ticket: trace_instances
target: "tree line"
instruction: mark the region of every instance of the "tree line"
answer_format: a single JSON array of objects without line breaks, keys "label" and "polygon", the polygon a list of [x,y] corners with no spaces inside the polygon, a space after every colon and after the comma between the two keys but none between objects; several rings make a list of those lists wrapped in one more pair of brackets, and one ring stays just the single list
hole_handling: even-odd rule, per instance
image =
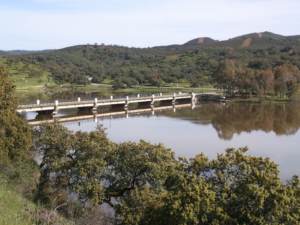
[{"label": "tree line", "polygon": [[221,63],[216,74],[216,83],[218,88],[224,89],[229,96],[242,95],[254,95],[263,96],[267,94],[272,95],[276,95],[282,97],[286,96],[289,97],[297,91],[298,85],[300,82],[300,71],[298,67],[289,63],[286,63],[277,65],[273,68],[262,68],[257,65],[246,65],[241,64],[234,60],[226,60]]}]

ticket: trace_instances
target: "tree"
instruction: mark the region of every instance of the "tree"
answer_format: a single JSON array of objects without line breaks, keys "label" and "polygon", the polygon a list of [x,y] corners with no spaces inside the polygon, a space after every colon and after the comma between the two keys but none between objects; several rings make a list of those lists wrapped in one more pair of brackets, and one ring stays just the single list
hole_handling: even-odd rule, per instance
[{"label": "tree", "polygon": [[297,86],[300,81],[300,71],[298,67],[290,64],[282,64],[284,65],[277,66],[274,73],[275,77],[275,91],[277,94],[290,96],[293,93]]},{"label": "tree", "polygon": [[146,142],[142,141],[138,143],[127,142],[117,145],[113,152],[108,158],[108,168],[106,178],[109,184],[106,189],[106,194],[108,199],[108,203],[112,203],[111,199],[124,197],[137,188],[143,188],[147,186],[156,189],[160,189],[164,183],[170,172],[176,169],[177,163],[174,157],[174,153],[161,145],[152,145]]},{"label": "tree", "polygon": [[217,85],[217,87],[225,90],[229,95],[233,95],[236,87],[235,81],[238,71],[238,67],[236,66],[236,62],[233,60],[224,60],[219,66],[216,73],[215,81]]},{"label": "tree", "polygon": [[13,161],[15,162],[23,159],[28,157],[29,150],[31,146],[31,131],[30,129],[20,116],[16,114],[17,103],[14,94],[14,87],[12,83],[9,79],[8,75],[4,69],[0,67],[0,164],[8,164]]},{"label": "tree", "polygon": [[258,157],[246,156],[247,147],[236,150],[232,149],[228,149],[226,153],[219,155],[217,159],[212,161],[204,160],[201,156],[192,161],[190,170],[198,176],[205,178],[212,188],[215,193],[216,199],[216,203],[222,213],[222,224],[255,224],[298,224],[300,216],[299,211],[293,211],[297,206],[295,199],[295,192],[298,187],[294,187],[293,191],[290,190],[292,186],[283,184],[280,180],[279,176],[279,172],[276,164],[268,159]]},{"label": "tree", "polygon": [[161,145],[152,145],[146,142],[134,143],[113,144],[108,140],[104,131],[100,128],[96,132],[86,133],[78,132],[74,134],[65,128],[57,124],[46,125],[36,130],[35,145],[43,157],[40,167],[41,173],[36,200],[53,208],[58,207],[66,213],[74,203],[70,197],[70,193],[76,196],[76,203],[83,209],[88,204],[92,206],[97,206],[106,203],[112,207],[118,212],[125,201],[131,201],[130,197],[135,190],[139,189],[150,188],[157,191],[161,189],[170,172],[176,169],[177,163],[172,152]]},{"label": "tree", "polygon": [[163,189],[159,192],[155,192],[149,188],[139,189],[135,189],[127,199],[123,203],[122,208],[119,212],[121,216],[119,224],[148,225],[152,224],[163,225],[167,224],[178,225],[228,225],[226,224],[239,225],[249,224],[256,225],[262,225],[299,224],[300,214],[299,207],[299,177],[295,177],[285,185],[280,181],[277,165],[268,159],[246,155],[247,148],[240,149],[228,149],[225,154],[220,154],[217,159],[210,160],[202,154],[189,161],[185,160],[181,161],[181,170],[169,174]]},{"label": "tree", "polygon": [[273,69],[264,69],[266,70],[259,71],[259,75],[258,76],[259,82],[260,92],[263,92],[264,95],[268,93],[273,93],[274,91],[274,74],[272,70]]},{"label": "tree", "polygon": [[87,202],[93,205],[98,205],[103,203],[104,199],[104,174],[106,167],[106,157],[110,154],[112,146],[111,142],[107,138],[103,129],[99,128],[96,132],[84,133],[78,132],[74,134],[58,124],[53,125],[47,125],[42,127],[36,131],[35,146],[40,151],[43,156],[42,162],[40,166],[41,174],[36,197],[36,200],[45,204],[52,208],[62,206],[61,209],[67,210],[74,202],[69,197],[71,192],[76,195],[79,206],[83,209]]}]

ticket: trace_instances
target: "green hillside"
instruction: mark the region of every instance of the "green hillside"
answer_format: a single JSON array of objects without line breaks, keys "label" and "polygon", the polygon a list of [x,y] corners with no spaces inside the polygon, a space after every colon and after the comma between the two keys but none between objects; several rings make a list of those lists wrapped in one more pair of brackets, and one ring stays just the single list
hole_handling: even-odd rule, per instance
[{"label": "green hillside", "polygon": [[51,224],[69,225],[73,224],[60,216],[56,213],[35,205],[34,203],[24,197],[18,192],[14,190],[14,187],[6,182],[6,180],[0,176],[0,225],[34,225],[38,224],[45,225],[50,224],[47,220],[48,217],[52,219]]},{"label": "green hillside", "polygon": [[[267,32],[244,35],[224,41],[217,41],[210,38],[198,38],[181,45],[162,46],[150,48],[131,48],[119,46],[93,45],[80,45],[57,50],[51,50],[35,52],[15,52],[2,57],[1,62],[8,67],[18,88],[41,87],[48,85],[69,83],[84,85],[92,83],[109,83],[115,88],[125,88],[137,86],[167,86],[171,84],[185,83],[193,87],[212,85],[227,89],[237,89],[241,92],[257,94],[261,92],[278,92],[277,90],[285,89],[285,94],[290,91],[289,82],[296,83],[300,80],[295,69],[300,67],[300,36],[285,36]],[[267,85],[260,82],[262,78],[260,74],[266,71],[272,71],[272,86],[271,90],[265,90]],[[287,68],[294,68],[285,74],[285,79],[275,73],[283,65]],[[226,71],[234,72],[235,79],[227,78],[223,78]],[[231,64],[232,69],[226,70],[225,65]],[[277,82],[281,82],[281,87],[274,87]]]},{"label": "green hillside", "polygon": [[0,66],[5,66],[11,77],[18,90],[27,91],[25,90],[32,91],[35,89],[40,89],[44,87],[54,85],[55,83],[50,73],[44,68],[39,65],[36,64],[26,63],[22,61],[10,61],[4,58],[0,58]]},{"label": "green hillside", "polygon": [[3,225],[16,225],[20,224],[29,225],[34,224],[33,218],[30,217],[30,215],[29,211],[35,211],[35,207],[33,203],[30,202],[11,189],[11,188],[1,180],[0,181],[0,210],[1,214],[0,219],[0,224]]}]

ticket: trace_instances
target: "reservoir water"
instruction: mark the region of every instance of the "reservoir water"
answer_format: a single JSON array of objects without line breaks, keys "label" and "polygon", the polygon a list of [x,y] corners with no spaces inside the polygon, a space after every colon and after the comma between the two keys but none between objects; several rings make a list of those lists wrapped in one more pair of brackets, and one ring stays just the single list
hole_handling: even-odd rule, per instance
[{"label": "reservoir water", "polygon": [[233,147],[249,147],[249,154],[257,156],[268,157],[277,163],[280,169],[282,178],[287,179],[294,175],[300,175],[300,103],[270,103],[229,102],[225,103],[208,103],[200,104],[193,108],[188,106],[155,111],[130,113],[126,115],[125,113],[113,116],[99,116],[96,123],[94,118],[65,122],[64,125],[72,131],[90,131],[95,130],[100,124],[105,128],[109,138],[115,142],[134,141],[144,140],[153,143],[161,143],[174,150],[177,156],[182,156],[188,158],[193,157],[202,152],[210,158],[216,157],[218,153],[222,153],[225,149]]}]

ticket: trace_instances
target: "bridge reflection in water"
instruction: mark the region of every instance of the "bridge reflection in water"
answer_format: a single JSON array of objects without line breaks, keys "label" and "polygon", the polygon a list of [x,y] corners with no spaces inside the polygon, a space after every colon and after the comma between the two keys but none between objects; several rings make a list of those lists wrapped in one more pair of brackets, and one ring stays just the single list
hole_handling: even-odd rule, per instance
[{"label": "bridge reflection in water", "polygon": [[94,119],[95,123],[99,122],[98,121],[98,118],[104,118],[111,117],[111,118],[123,116],[121,117],[129,117],[129,115],[142,113],[149,112],[153,115],[155,115],[155,111],[156,112],[167,110],[173,110],[173,112],[176,112],[176,109],[187,108],[193,109],[197,106],[193,103],[188,103],[190,104],[181,104],[177,105],[165,106],[146,108],[140,108],[129,110],[112,111],[99,113],[87,114],[79,115],[81,114],[62,116],[58,116],[54,117],[50,115],[42,117],[38,116],[34,119],[29,119],[28,122],[29,125],[36,126],[44,124],[57,122],[58,123],[62,123],[76,121],[89,120]]}]

